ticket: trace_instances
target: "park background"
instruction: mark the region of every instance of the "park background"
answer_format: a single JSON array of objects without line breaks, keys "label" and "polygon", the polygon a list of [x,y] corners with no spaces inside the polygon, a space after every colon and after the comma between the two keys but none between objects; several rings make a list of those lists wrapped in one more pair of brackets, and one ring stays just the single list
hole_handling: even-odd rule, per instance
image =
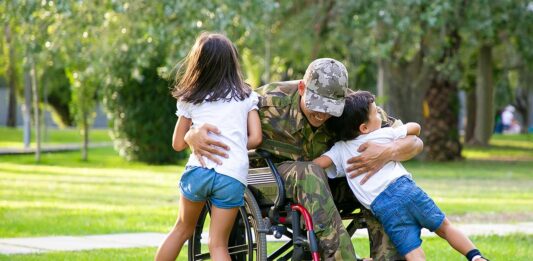
[{"label": "park background", "polygon": [[[533,222],[533,136],[527,133],[533,130],[533,2],[513,0],[503,1],[402,0],[359,1],[309,0],[285,1],[143,1],[139,0],[63,1],[3,0],[0,4],[0,149],[11,155],[0,155],[0,238],[106,234],[133,232],[167,232],[176,218],[178,194],[176,187],[187,154],[174,152],[170,145],[175,119],[175,101],[169,94],[175,67],[185,56],[200,32],[212,31],[225,33],[237,46],[246,80],[254,88],[268,82],[301,79],[309,62],[319,57],[332,57],[344,63],[348,70],[350,88],[372,91],[389,114],[402,120],[421,122],[425,146],[423,154],[406,164],[418,182],[456,223],[516,224]],[[473,237],[479,247],[497,260],[530,260],[533,256],[533,237],[525,232],[506,236],[490,235]],[[27,255],[0,255],[0,260],[112,260],[151,259],[155,250],[146,248],[47,253]],[[430,260],[461,260],[443,241],[428,237],[425,247]],[[513,105],[515,122],[521,127],[517,134],[494,134],[500,111]],[[368,255],[364,240],[354,239],[358,254]],[[49,152],[63,148],[76,149],[70,152]]]}]

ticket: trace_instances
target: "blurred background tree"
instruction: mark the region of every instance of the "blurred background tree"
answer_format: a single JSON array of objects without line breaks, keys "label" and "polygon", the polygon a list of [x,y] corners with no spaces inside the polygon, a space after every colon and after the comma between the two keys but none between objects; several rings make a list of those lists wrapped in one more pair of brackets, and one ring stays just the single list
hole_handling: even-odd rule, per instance
[{"label": "blurred background tree", "polygon": [[201,31],[224,32],[236,45],[240,52],[247,81],[254,87],[273,81],[300,79],[310,61],[319,57],[332,57],[345,63],[349,72],[351,88],[369,90],[377,94],[379,103],[392,115],[406,121],[422,122],[427,158],[433,160],[453,160],[461,158],[459,91],[465,92],[467,102],[465,141],[486,146],[493,130],[495,113],[505,105],[514,104],[525,126],[529,126],[533,101],[533,34],[533,2],[522,1],[454,0],[421,1],[417,0],[336,1],[332,0],[226,1],[219,0],[183,1],[166,0],[151,2],[136,0],[74,1],[26,0],[10,0],[0,4],[2,71],[0,75],[20,100],[23,94],[24,64],[33,56],[42,98],[64,126],[76,125],[86,136],[92,123],[96,104],[101,102],[106,109],[116,150],[127,159],[158,163],[173,161],[179,157],[169,146],[174,124],[175,101],[170,95],[175,70]]}]

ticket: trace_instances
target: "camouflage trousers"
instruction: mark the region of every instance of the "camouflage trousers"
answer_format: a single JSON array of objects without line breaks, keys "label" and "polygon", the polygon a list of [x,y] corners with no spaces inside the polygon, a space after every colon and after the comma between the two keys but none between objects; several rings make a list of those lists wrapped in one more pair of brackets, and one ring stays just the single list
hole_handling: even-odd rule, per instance
[{"label": "camouflage trousers", "polygon": [[[349,234],[344,226],[335,202],[351,200],[358,203],[347,183],[344,178],[344,182],[336,182],[334,187],[330,191],[325,171],[318,166],[309,162],[288,161],[282,163],[278,166],[278,170],[284,179],[287,197],[302,205],[311,213],[314,225],[314,229],[319,240],[319,247],[322,260],[356,260],[355,252]],[[367,224],[371,242],[371,255],[376,261],[387,260],[405,260],[397,252],[382,227],[368,210],[361,206]]]}]

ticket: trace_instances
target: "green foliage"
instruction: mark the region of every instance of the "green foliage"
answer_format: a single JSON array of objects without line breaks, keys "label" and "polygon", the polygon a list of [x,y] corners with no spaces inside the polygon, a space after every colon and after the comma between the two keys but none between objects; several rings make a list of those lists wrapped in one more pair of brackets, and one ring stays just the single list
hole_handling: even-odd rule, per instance
[{"label": "green foliage", "polygon": [[176,117],[173,117],[175,110],[175,99],[169,95],[168,82],[158,76],[157,69],[163,57],[152,57],[146,67],[137,69],[132,72],[129,68],[135,68],[135,62],[130,58],[135,58],[134,54],[141,50],[143,46],[130,46],[130,52],[113,61],[112,66],[128,72],[115,71],[116,78],[111,81],[116,84],[108,84],[104,90],[104,104],[108,111],[116,148],[120,154],[129,160],[139,160],[144,162],[155,163],[173,162],[184,154],[177,154],[170,145]]},{"label": "green foliage", "polygon": [[[130,121],[146,121],[146,117],[128,117],[129,111],[114,112],[113,100],[120,100],[124,108],[138,108],[144,112],[152,111],[150,123],[166,122],[160,130],[168,131],[167,124],[174,122],[172,99],[160,100],[164,106],[156,106],[135,99],[141,91],[134,91],[125,86],[131,84],[137,87],[154,90],[153,94],[166,95],[173,79],[173,68],[185,57],[198,33],[202,31],[217,31],[227,34],[241,52],[243,69],[249,82],[254,88],[265,82],[300,79],[311,59],[329,56],[344,62],[349,72],[351,88],[376,90],[378,62],[385,61],[398,70],[396,77],[410,79],[391,83],[394,88],[412,88],[404,85],[424,86],[425,77],[433,68],[452,81],[459,81],[462,88],[469,90],[475,83],[475,66],[479,47],[484,44],[494,44],[495,81],[499,102],[506,104],[511,102],[516,84],[510,83],[509,70],[530,65],[533,60],[533,39],[530,35],[533,16],[531,4],[519,0],[499,1],[478,0],[474,1],[450,0],[427,1],[411,0],[344,1],[270,0],[235,1],[217,0],[183,1],[166,0],[151,2],[135,0],[73,1],[54,1],[21,0],[1,2],[0,7],[0,22],[12,24],[15,36],[18,78],[22,79],[23,66],[28,57],[34,57],[41,84],[46,90],[45,95],[64,119],[73,118],[79,128],[90,124],[96,103],[103,100],[116,130],[117,143],[132,149],[117,148],[130,159],[139,158],[131,153],[153,154],[141,151],[151,146],[135,143],[144,140],[129,135],[154,135],[143,128],[134,130],[121,130],[128,125],[115,123],[122,113]],[[451,28],[456,28],[460,37],[460,48],[456,54],[448,55],[454,42],[448,33]],[[422,62],[414,73],[406,70],[418,59]],[[157,135],[151,142],[161,138],[161,144],[171,142],[166,135]],[[159,75],[166,80],[154,80],[150,74]],[[152,162],[168,161],[167,155],[162,158]]]},{"label": "green foliage", "polygon": [[46,72],[42,74],[41,80],[43,91],[46,90],[44,94],[55,116],[52,118],[57,119],[55,123],[62,127],[73,126],[73,120],[69,106],[71,98],[71,86],[69,80],[65,74],[65,68],[57,67],[62,65],[57,62],[45,68]]}]

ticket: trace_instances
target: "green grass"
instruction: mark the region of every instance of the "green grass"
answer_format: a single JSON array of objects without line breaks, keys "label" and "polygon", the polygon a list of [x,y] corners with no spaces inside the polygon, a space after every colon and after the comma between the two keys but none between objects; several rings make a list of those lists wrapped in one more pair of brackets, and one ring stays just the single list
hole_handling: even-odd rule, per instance
[{"label": "green grass", "polygon": [[[77,143],[81,143],[83,139],[78,129],[48,129],[48,136],[44,138],[44,129],[42,134],[43,144]],[[14,128],[0,127],[0,147],[19,148],[23,148],[23,132],[21,128]],[[89,138],[90,142],[110,142],[111,140],[108,129],[91,129],[89,132]],[[35,147],[35,130],[32,130],[30,146]]]},{"label": "green grass", "polygon": [[44,154],[42,163],[38,165],[33,162],[32,155],[18,156],[2,156],[0,164],[0,224],[0,237],[17,237],[55,235],[103,234],[125,232],[158,231],[162,232],[168,230],[173,223],[177,214],[177,201],[178,191],[176,186],[182,167],[177,165],[155,166],[139,163],[130,163],[121,159],[109,148],[90,149],[88,162],[79,161],[79,152]]},{"label": "green grass", "polygon": [[[533,255],[533,235],[513,234],[515,235],[501,236],[475,236],[470,238],[478,248],[482,251],[485,256],[491,260],[521,260],[525,261],[530,260]],[[426,260],[449,261],[455,260],[460,261],[465,260],[465,257],[457,252],[444,240],[438,237],[424,237],[422,247],[426,255]],[[368,241],[363,239],[353,240],[356,253],[362,256],[369,256]]]},{"label": "green grass", "polygon": [[[128,260],[152,260],[156,249],[154,248],[135,248],[131,249],[112,249],[88,251],[70,252],[55,252],[39,254],[25,255],[0,255],[0,260],[21,261],[62,260],[90,261],[95,260],[103,261]],[[533,255],[533,236],[517,234],[506,236],[494,236],[472,237],[473,242],[481,249],[485,256],[493,260],[507,260],[526,261],[530,260]],[[444,240],[434,237],[429,238],[424,238],[423,248],[426,254],[427,260],[446,261],[455,260],[460,261],[465,260],[463,256],[453,250]],[[368,256],[368,241],[361,238],[353,240],[356,252],[362,256]],[[186,247],[184,247],[178,261],[187,261]],[[274,249],[280,246],[280,243],[269,243],[269,249]]]},{"label": "green grass", "polygon": [[[81,161],[80,152],[44,153],[39,164],[35,164],[34,155],[0,156],[0,237],[26,237],[64,235],[82,235],[133,232],[167,232],[176,219],[178,197],[177,182],[183,169],[182,164],[175,165],[157,166],[122,160],[112,148],[89,149],[89,162]],[[464,148],[465,160],[447,163],[435,163],[412,161],[404,164],[417,181],[449,216],[461,218],[462,223],[519,222],[533,222],[533,139],[529,136],[516,136],[495,136],[489,148],[469,147]],[[149,260],[153,258],[155,248],[141,248],[74,252],[63,252],[29,255],[0,256],[0,260]],[[473,240],[494,260],[506,260],[516,252],[517,260],[526,260],[533,255],[531,248],[533,236],[514,235],[503,237],[477,237]],[[424,246],[429,260],[463,260],[441,240],[428,238]],[[357,252],[368,257],[367,242],[362,239],[356,239]],[[57,142],[72,142],[69,132],[77,135],[76,131],[68,130],[63,134],[59,130]],[[0,128],[0,144],[13,139],[11,135],[3,135],[11,130]],[[186,260],[184,251],[180,260]]]},{"label": "green grass", "polygon": [[463,156],[469,159],[494,160],[519,161],[533,161],[533,133],[528,135],[493,135],[489,143],[491,145],[487,147],[477,146],[467,146],[463,151]]},{"label": "green grass", "polygon": [[[90,149],[88,163],[80,160],[79,152],[44,154],[40,164],[35,164],[33,155],[15,156],[2,156],[0,166],[0,234],[4,237],[17,237],[55,235],[77,235],[151,231],[165,232],[172,224],[177,213],[177,203],[178,191],[176,185],[183,167],[177,165],[157,166],[124,161],[110,148]],[[476,160],[450,163],[432,163],[414,162],[407,164],[407,168],[413,173],[417,181],[435,200],[448,215],[462,215],[466,213],[477,213],[481,216],[508,213],[523,216],[533,212],[533,181],[531,172],[533,162],[487,162],[480,165]]]}]

